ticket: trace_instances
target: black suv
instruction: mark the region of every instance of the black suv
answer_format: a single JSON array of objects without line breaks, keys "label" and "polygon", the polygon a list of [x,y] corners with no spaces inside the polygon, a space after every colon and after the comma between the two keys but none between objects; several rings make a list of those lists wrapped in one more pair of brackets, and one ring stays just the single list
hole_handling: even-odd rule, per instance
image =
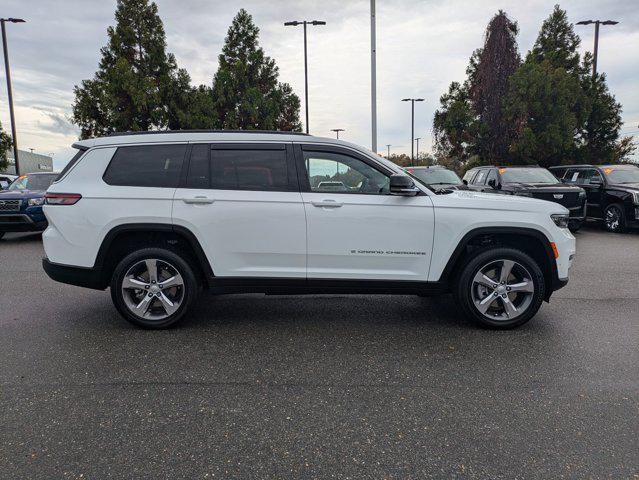
[{"label": "black suv", "polygon": [[454,171],[445,168],[441,166],[419,166],[417,167],[405,167],[404,170],[423,184],[427,186],[432,190],[436,192],[444,190],[467,190],[468,188]]},{"label": "black suv", "polygon": [[622,232],[629,227],[639,227],[639,166],[628,164],[618,165],[578,165],[551,167],[550,169],[556,177],[566,184],[575,184],[587,191],[588,219],[603,220],[605,228],[612,232]]},{"label": "black suv", "polygon": [[491,193],[508,194],[531,197],[558,203],[567,208],[570,216],[569,227],[573,232],[579,229],[586,218],[586,194],[584,189],[571,185],[566,185],[560,182],[546,169],[536,166],[509,166],[505,167],[483,166],[470,169],[463,177],[463,182],[473,190]]}]

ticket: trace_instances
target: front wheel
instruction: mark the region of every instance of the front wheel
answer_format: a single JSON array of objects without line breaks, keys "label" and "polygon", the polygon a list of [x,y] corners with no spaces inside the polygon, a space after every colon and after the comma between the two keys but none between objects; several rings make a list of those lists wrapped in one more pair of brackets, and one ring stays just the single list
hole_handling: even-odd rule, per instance
[{"label": "front wheel", "polygon": [[525,323],[537,313],[543,301],[546,287],[543,274],[537,263],[528,255],[518,250],[509,248],[494,248],[480,253],[470,260],[459,274],[454,293],[457,301],[466,315],[475,322],[486,327],[505,329],[517,327]]},{"label": "front wheel", "polygon": [[621,233],[625,231],[626,227],[625,217],[623,209],[619,205],[615,204],[611,204],[605,209],[604,214],[604,225],[606,229],[610,232],[617,233]]},{"label": "front wheel", "polygon": [[192,268],[186,260],[174,252],[159,248],[148,248],[133,252],[120,261],[115,269],[111,283],[111,294],[113,302],[121,315],[131,323],[144,328],[157,329],[169,327],[181,320],[197,295],[198,289],[197,281]]}]

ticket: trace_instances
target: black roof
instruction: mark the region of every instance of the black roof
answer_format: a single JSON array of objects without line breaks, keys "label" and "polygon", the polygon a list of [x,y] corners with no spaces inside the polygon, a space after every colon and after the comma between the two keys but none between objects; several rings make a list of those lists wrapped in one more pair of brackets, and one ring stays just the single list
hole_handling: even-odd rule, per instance
[{"label": "black roof", "polygon": [[548,168],[551,170],[574,168],[609,168],[630,167],[634,166],[639,168],[639,165],[630,163],[624,163],[622,164],[615,164],[599,165],[585,164],[569,165],[553,166]]},{"label": "black roof", "polygon": [[234,130],[212,129],[186,129],[184,130],[165,130],[137,131],[115,132],[105,135],[109,137],[116,136],[145,135],[154,134],[196,133],[236,133],[259,134],[270,134],[293,135],[307,136],[310,135],[302,132],[282,131],[256,130]]}]

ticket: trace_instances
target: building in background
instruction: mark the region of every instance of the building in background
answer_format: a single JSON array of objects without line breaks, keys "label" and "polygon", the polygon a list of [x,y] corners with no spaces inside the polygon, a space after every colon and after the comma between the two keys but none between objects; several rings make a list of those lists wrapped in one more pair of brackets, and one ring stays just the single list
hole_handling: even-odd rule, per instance
[{"label": "building in background", "polygon": [[[49,156],[22,150],[19,150],[20,172],[22,175],[36,172],[53,172],[53,159]],[[8,168],[3,171],[0,169],[0,173],[15,175],[15,162],[13,152],[11,149],[7,154],[8,162]]]}]

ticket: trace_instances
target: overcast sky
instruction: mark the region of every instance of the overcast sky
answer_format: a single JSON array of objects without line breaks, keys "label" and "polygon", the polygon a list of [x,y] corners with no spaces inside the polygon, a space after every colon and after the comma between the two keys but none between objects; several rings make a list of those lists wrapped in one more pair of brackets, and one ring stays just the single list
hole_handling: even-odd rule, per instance
[{"label": "overcast sky", "polygon": [[[303,102],[304,84],[302,29],[282,26],[285,20],[327,20],[327,26],[309,27],[309,85],[311,134],[331,137],[331,128],[345,128],[341,138],[370,147],[370,25],[368,0],[281,0],[240,2],[216,0],[156,0],[167,35],[168,51],[175,53],[179,66],[188,69],[194,83],[210,84],[229,24],[240,7],[247,9],[261,30],[260,40],[266,54],[274,58],[280,69],[280,80],[291,84]],[[522,56],[531,48],[543,20],[551,13],[555,0],[523,0],[485,1],[377,0],[378,102],[378,150],[385,152],[387,143],[393,152],[410,152],[410,105],[399,100],[405,97],[423,97],[427,102],[416,105],[415,134],[421,137],[420,149],[431,151],[432,120],[439,98],[452,80],[463,80],[468,59],[474,49],[482,45],[486,24],[500,7],[521,27],[518,42]],[[55,168],[61,168],[72,155],[70,146],[77,137],[77,130],[68,120],[73,100],[73,86],[94,75],[100,57],[99,50],[107,41],[106,28],[114,23],[115,0],[1,0],[0,17],[24,17],[26,24],[7,24],[19,145],[21,149],[33,148],[37,152],[54,154]],[[562,1],[572,22],[594,18],[619,20],[619,26],[601,28],[598,69],[607,73],[610,89],[623,106],[624,133],[639,135],[639,11],[636,0]],[[0,120],[6,131],[10,129],[5,77],[3,68],[0,77]],[[577,26],[576,30],[582,39],[582,50],[592,50],[594,27]]]}]

